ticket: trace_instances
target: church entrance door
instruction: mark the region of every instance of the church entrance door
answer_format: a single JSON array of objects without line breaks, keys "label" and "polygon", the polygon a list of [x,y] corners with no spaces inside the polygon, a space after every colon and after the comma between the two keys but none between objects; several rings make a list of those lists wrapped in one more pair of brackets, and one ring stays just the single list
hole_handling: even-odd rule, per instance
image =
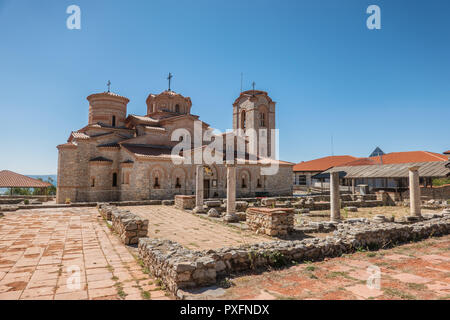
[{"label": "church entrance door", "polygon": [[204,199],[208,199],[209,197],[210,181],[211,180],[204,180]]}]

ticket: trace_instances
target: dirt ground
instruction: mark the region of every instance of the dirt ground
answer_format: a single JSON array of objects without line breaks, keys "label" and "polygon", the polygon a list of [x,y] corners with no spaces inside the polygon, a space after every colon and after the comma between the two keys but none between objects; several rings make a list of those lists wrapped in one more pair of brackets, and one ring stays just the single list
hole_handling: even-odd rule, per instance
[{"label": "dirt ground", "polygon": [[[231,287],[227,289],[221,289],[221,294],[209,298],[216,299],[261,299],[340,300],[344,299],[355,300],[373,299],[378,300],[414,300],[419,299],[432,300],[450,300],[450,235],[439,238],[433,238],[419,242],[407,244],[390,249],[373,252],[359,252],[341,257],[313,263],[302,263],[285,269],[268,271],[258,275],[247,275],[230,278]],[[376,282],[371,282],[370,278],[379,270],[379,288],[376,287]],[[369,279],[370,286],[367,285]]]}]

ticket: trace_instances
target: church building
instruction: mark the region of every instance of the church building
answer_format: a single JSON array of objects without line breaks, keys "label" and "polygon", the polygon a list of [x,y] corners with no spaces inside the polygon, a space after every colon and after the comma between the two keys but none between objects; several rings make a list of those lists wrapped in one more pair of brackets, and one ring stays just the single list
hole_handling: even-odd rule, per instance
[{"label": "church building", "polygon": [[[196,164],[175,165],[173,161],[173,157],[184,157],[185,151],[176,156],[172,155],[172,149],[180,142],[171,140],[172,132],[179,128],[184,128],[194,136],[194,123],[200,121],[198,116],[191,113],[192,104],[191,99],[169,89],[159,94],[150,94],[146,101],[147,111],[145,116],[127,115],[127,106],[129,99],[109,91],[90,95],[87,99],[89,103],[89,117],[87,126],[71,133],[67,143],[59,145],[57,188],[57,203],[63,203],[68,200],[76,202],[131,201],[159,199],[172,199],[177,194],[191,195],[195,194]],[[292,163],[275,160],[279,168],[276,175],[262,175],[260,168],[268,163],[257,157],[257,161],[237,164],[236,191],[237,197],[292,195]],[[275,129],[275,104],[265,91],[250,90],[241,93],[233,105],[233,129],[258,129],[262,128]],[[212,164],[205,167],[204,182],[204,198],[226,198],[226,166],[222,164]],[[269,135],[267,146],[269,156],[273,142]],[[204,131],[210,128],[206,122],[200,122]]]}]

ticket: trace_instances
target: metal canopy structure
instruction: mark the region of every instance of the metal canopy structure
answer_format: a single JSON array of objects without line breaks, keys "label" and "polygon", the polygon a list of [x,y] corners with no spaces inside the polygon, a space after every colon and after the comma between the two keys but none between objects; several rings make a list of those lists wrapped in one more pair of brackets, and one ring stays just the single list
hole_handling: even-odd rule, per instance
[{"label": "metal canopy structure", "polygon": [[322,173],[323,174],[334,172],[343,172],[342,177],[346,179],[361,178],[405,178],[409,177],[409,168],[415,166],[419,166],[419,176],[426,178],[440,178],[450,176],[449,161],[437,161],[435,162],[403,163],[399,164],[374,165],[354,166],[344,166],[332,168]]}]

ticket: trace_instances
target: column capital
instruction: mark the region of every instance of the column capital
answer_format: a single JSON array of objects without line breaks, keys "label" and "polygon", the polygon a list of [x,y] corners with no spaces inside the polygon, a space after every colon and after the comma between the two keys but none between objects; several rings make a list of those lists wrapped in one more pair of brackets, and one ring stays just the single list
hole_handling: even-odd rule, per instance
[{"label": "column capital", "polygon": [[420,167],[421,166],[412,166],[407,169],[410,171],[418,171]]}]

